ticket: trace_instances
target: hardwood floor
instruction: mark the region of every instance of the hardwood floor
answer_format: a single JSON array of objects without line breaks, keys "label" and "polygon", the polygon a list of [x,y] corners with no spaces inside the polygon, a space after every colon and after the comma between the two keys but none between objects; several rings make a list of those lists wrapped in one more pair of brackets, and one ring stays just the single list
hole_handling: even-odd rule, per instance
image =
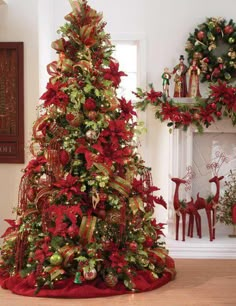
[{"label": "hardwood floor", "polygon": [[67,306],[119,306],[123,305],[128,306],[203,306],[217,306],[236,305],[236,260],[186,259],[176,259],[177,275],[176,279],[165,286],[153,291],[145,293],[125,295],[105,298],[83,299],[58,299],[36,298],[31,298],[15,295],[8,291],[0,289],[0,306],[58,306],[62,305]]}]

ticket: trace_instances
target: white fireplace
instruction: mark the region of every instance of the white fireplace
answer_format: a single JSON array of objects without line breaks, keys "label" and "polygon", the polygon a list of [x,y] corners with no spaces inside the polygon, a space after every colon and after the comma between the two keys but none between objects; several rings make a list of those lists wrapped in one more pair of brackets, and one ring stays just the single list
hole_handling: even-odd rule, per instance
[{"label": "white fireplace", "polygon": [[[215,185],[209,183],[209,179],[213,176],[211,170],[206,168],[207,164],[211,163],[216,156],[217,152],[224,153],[228,157],[228,162],[223,164],[219,170],[219,175],[223,175],[226,179],[231,169],[236,171],[236,128],[229,119],[224,119],[213,124],[208,129],[204,129],[204,133],[200,134],[193,129],[195,128],[189,128],[186,132],[181,130],[174,130],[170,137],[169,176],[181,178],[185,175],[187,167],[191,166],[195,175],[192,181],[191,188],[186,191],[184,187],[180,190],[180,199],[184,199],[188,200],[192,197],[196,200],[196,194],[199,192],[201,196],[206,198],[209,195],[215,193]],[[169,179],[168,194],[168,237],[167,241],[171,256],[182,258],[236,258],[236,238],[229,238],[228,235],[232,229],[218,223],[216,225],[216,239],[210,243],[207,222],[205,210],[200,211],[202,222],[202,228],[203,236],[200,240],[196,234],[196,227],[194,231],[194,238],[186,237],[185,243],[181,239],[182,230],[180,230],[179,240],[175,241],[175,213],[173,205],[173,197],[175,184]],[[223,196],[224,178],[221,182],[221,192]],[[179,225],[182,229],[182,224]]]}]

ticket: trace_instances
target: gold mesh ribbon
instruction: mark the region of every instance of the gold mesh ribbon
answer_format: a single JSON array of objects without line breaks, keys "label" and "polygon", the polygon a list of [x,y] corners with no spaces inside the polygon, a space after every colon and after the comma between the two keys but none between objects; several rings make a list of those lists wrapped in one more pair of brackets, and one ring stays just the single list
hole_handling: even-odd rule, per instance
[{"label": "gold mesh ribbon", "polygon": [[79,235],[85,243],[85,241],[91,242],[96,225],[97,218],[95,216],[91,216],[91,215],[89,216],[83,216],[82,219],[79,231]]},{"label": "gold mesh ribbon", "polygon": [[78,247],[66,245],[64,246],[57,251],[62,255],[62,256],[64,259],[64,264],[65,266],[70,262],[73,260],[75,254],[78,253],[79,249]]},{"label": "gold mesh ribbon", "polygon": [[134,196],[136,197],[129,198],[129,205],[134,215],[140,210],[144,212],[145,212],[144,207],[143,201],[142,200],[140,196]]},{"label": "gold mesh ribbon", "polygon": [[98,163],[94,163],[94,164],[99,171],[103,174],[107,176],[113,175],[112,174],[112,172],[110,167],[104,164]]},{"label": "gold mesh ribbon", "polygon": [[45,272],[49,273],[50,275],[51,280],[53,280],[57,278],[59,276],[64,274],[66,272],[59,266],[49,266],[45,268]]},{"label": "gold mesh ribbon", "polygon": [[121,194],[126,197],[128,197],[129,194],[131,189],[131,185],[130,182],[118,176],[112,179],[109,184],[110,186],[111,187],[116,190]]}]

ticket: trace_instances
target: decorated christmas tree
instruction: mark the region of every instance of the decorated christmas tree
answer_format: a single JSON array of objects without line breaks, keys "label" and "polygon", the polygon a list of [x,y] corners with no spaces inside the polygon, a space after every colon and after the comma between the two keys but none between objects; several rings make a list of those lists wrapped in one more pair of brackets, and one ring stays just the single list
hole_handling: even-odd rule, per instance
[{"label": "decorated christmas tree", "polygon": [[147,291],[161,286],[169,281],[175,274],[174,264],[161,240],[163,224],[158,224],[153,217],[155,204],[165,205],[164,199],[153,194],[158,189],[152,185],[150,170],[144,164],[137,151],[137,146],[133,139],[136,125],[135,112],[130,101],[117,97],[116,90],[124,73],[119,71],[119,65],[112,56],[113,46],[104,30],[105,24],[102,20],[102,16],[89,7],[86,0],[71,1],[73,11],[65,17],[67,23],[60,28],[61,38],[51,44],[59,56],[59,60],[47,65],[50,76],[46,91],[42,96],[41,114],[34,124],[32,141],[30,146],[33,157],[24,170],[20,185],[16,220],[7,220],[10,226],[3,235],[4,241],[1,251],[1,268],[0,277],[2,286],[18,294],[59,297],[94,297],[121,294],[133,291]]}]

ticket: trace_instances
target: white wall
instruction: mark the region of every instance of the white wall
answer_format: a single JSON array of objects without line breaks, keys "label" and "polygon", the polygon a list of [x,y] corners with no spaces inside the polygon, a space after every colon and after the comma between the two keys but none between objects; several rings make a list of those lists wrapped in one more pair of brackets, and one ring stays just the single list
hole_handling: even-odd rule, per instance
[{"label": "white wall", "polygon": [[[161,89],[161,75],[164,67],[172,68],[178,60],[180,54],[184,54],[184,48],[188,35],[199,24],[205,21],[206,17],[224,17],[228,20],[232,17],[236,22],[236,0],[217,1],[213,0],[199,0],[195,2],[188,0],[121,0],[117,1],[107,0],[90,0],[89,4],[96,9],[103,12],[104,18],[107,23],[107,31],[111,33],[112,37],[130,34],[139,34],[145,37],[146,49],[147,84],[153,82],[157,89]],[[43,89],[47,80],[45,73],[45,65],[57,56],[50,50],[50,42],[57,37],[56,31],[64,22],[64,17],[70,10],[69,0],[9,0],[8,7],[0,6],[0,40],[17,40],[25,41],[26,47],[26,59],[25,104],[26,132],[32,124],[34,114],[34,104],[37,100],[38,92],[38,80],[39,70],[37,64],[38,59],[37,46],[37,19],[39,11],[39,26],[38,31],[40,39],[39,50],[40,82],[40,93]],[[159,186],[164,197],[168,199],[168,169],[169,135],[168,130],[165,125],[154,119],[153,113],[150,109],[147,113],[147,124],[148,132],[146,136],[147,152],[146,160],[148,165],[152,167],[155,184]],[[13,165],[0,165],[0,190],[1,198],[0,217],[5,216],[9,211],[16,198],[21,166]],[[160,221],[165,221],[167,214],[161,208],[158,216]]]},{"label": "white wall", "polygon": [[[26,147],[29,143],[31,135],[32,124],[36,114],[35,109],[38,98],[38,82],[39,78],[38,59],[38,45],[37,22],[37,1],[27,0],[22,1],[18,0],[8,0],[8,5],[0,5],[0,42],[8,41],[11,42],[24,41],[24,87],[25,97],[24,101],[25,109],[25,140]],[[18,190],[21,174],[22,176],[21,170],[25,166],[22,164],[0,164],[0,234],[7,225],[3,222],[3,219],[12,217],[11,212],[13,207],[16,207],[17,203]]]}]

